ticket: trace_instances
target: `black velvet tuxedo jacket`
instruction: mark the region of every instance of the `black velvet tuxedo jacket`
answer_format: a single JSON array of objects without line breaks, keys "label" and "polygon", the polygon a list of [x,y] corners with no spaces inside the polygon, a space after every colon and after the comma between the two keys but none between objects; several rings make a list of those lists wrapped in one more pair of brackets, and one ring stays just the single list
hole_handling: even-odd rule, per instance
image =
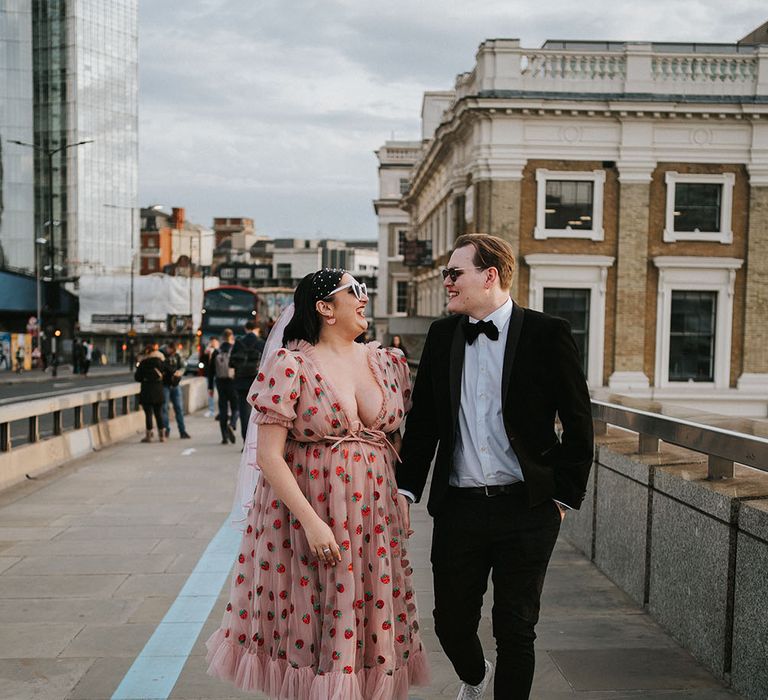
[{"label": "black velvet tuxedo jacket", "polygon": [[[586,484],[593,459],[593,433],[590,399],[577,349],[567,321],[515,305],[509,323],[502,374],[498,379],[501,385],[504,423],[508,439],[520,462],[531,507],[552,498],[579,509],[585,494]],[[413,390],[413,407],[408,415],[399,464],[396,471],[398,487],[411,491],[420,500],[437,446],[437,453],[427,508],[434,517],[441,512],[451,473],[461,397],[461,383],[466,345],[462,325],[467,316],[460,315],[434,321],[428,333]],[[559,438],[555,430],[556,415],[561,420],[562,432]]]}]

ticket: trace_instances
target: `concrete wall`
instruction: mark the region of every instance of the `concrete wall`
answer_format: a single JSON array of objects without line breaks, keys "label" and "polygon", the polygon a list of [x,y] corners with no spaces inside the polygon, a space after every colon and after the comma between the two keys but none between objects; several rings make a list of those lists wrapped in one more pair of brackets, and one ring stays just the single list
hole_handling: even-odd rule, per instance
[{"label": "concrete wall", "polygon": [[[144,412],[139,410],[75,430],[66,432],[60,436],[55,436],[0,453],[0,491],[23,481],[29,476],[38,476],[62,465],[113,444],[136,436],[144,430]],[[183,380],[182,385],[185,413],[192,413],[207,406],[207,387],[205,379],[197,377]],[[90,411],[84,411],[84,418],[90,415]]]},{"label": "concrete wall", "polygon": [[703,663],[745,697],[756,700],[768,697],[768,498],[768,473],[737,466],[735,479],[708,481],[705,456],[663,444],[661,453],[637,454],[637,436],[613,429],[599,440],[596,460],[583,509],[565,516],[563,534]]}]

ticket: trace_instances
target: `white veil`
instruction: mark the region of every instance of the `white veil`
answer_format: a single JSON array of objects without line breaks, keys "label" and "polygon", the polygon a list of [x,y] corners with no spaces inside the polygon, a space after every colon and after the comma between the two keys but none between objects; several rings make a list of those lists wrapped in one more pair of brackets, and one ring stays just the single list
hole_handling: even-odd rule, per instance
[{"label": "white veil", "polygon": [[[241,457],[233,505],[230,516],[230,523],[234,529],[245,530],[247,517],[253,505],[253,496],[261,474],[257,461],[258,431],[258,424],[254,422],[255,413],[252,409]],[[294,306],[292,302],[282,313],[269,334],[262,356],[262,364],[270,356],[281,348],[285,328],[294,315]],[[254,391],[255,380],[249,391],[249,400]]]}]

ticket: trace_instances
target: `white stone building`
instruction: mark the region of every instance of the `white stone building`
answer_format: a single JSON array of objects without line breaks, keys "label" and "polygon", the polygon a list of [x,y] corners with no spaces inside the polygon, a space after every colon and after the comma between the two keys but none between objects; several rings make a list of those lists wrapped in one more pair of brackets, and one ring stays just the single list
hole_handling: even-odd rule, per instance
[{"label": "white stone building", "polygon": [[521,304],[569,318],[580,348],[590,386],[745,415],[765,415],[768,392],[768,107],[768,46],[748,43],[694,44],[547,41],[540,49],[523,48],[517,40],[495,39],[482,42],[472,71],[459,75],[451,93],[426,93],[423,112],[425,146],[410,175],[410,186],[399,205],[409,212],[409,237],[432,242],[433,263],[415,270],[408,314],[426,320],[444,314],[445,296],[439,271],[459,233],[481,231],[507,238],[518,255],[518,270],[511,292]]},{"label": "white stone building", "polygon": [[422,143],[407,141],[387,141],[376,153],[379,163],[379,194],[373,204],[378,221],[378,256],[379,268],[376,305],[374,311],[374,320],[377,338],[382,339],[393,333],[403,333],[402,329],[397,328],[392,319],[403,319],[407,317],[410,271],[404,264],[403,254],[409,226],[409,215],[401,206],[401,197],[409,191],[410,171],[421,153]]}]

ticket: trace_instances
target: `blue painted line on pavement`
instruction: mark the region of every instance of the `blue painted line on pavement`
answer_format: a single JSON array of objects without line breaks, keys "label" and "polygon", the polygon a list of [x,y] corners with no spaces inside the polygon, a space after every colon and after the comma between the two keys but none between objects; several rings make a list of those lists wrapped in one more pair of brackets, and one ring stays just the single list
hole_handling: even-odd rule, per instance
[{"label": "blue painted line on pavement", "polygon": [[228,577],[242,534],[231,527],[227,520],[211,541],[175,600],[112,696],[112,700],[166,700],[172,691],[206,620],[210,614]]}]

